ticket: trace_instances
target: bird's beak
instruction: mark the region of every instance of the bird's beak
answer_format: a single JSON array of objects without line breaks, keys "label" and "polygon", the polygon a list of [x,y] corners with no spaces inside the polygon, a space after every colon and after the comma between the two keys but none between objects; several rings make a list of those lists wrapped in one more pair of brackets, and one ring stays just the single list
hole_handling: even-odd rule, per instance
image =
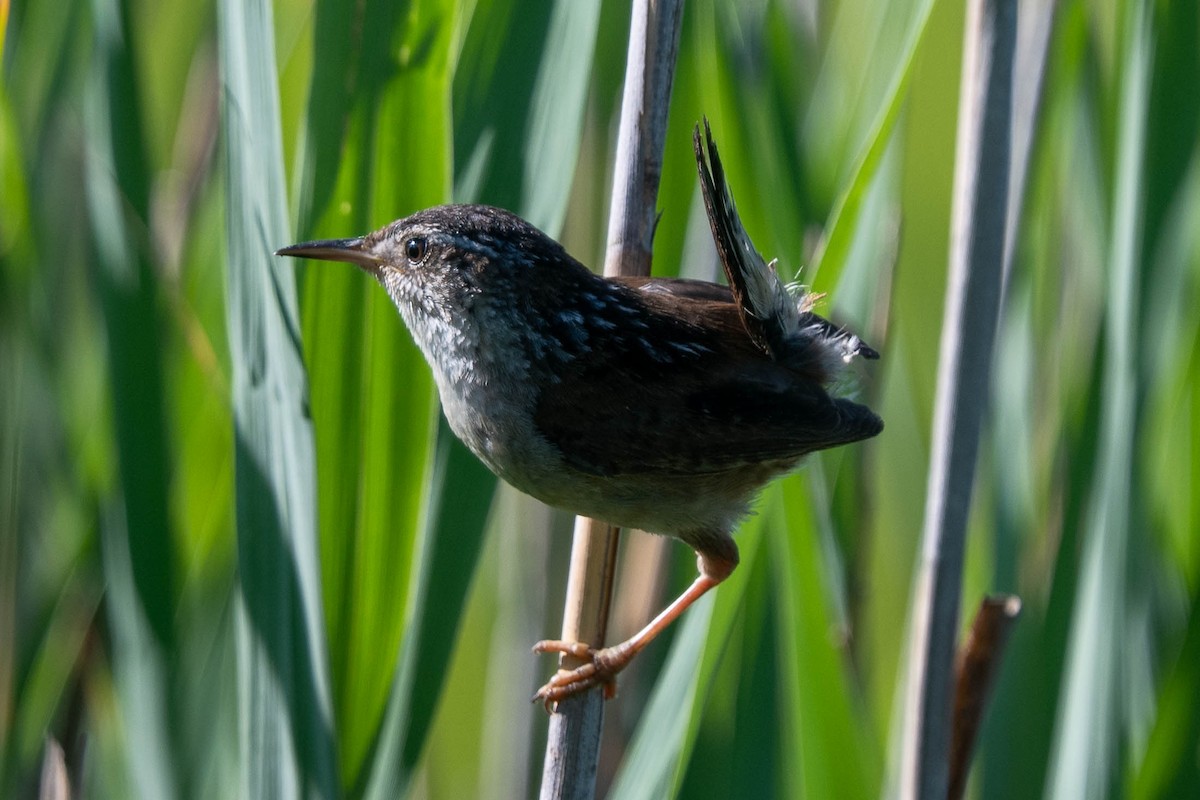
[{"label": "bird's beak", "polygon": [[346,239],[319,240],[300,243],[281,248],[274,253],[279,256],[287,256],[352,263],[377,277],[384,261],[370,251],[364,236]]}]

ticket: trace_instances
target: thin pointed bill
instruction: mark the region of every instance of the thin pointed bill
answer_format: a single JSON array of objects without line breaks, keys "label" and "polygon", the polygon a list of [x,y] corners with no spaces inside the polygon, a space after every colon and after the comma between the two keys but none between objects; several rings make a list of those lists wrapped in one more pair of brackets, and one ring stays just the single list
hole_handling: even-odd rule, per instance
[{"label": "thin pointed bill", "polygon": [[374,275],[378,275],[380,266],[385,262],[368,249],[365,236],[345,239],[318,240],[300,243],[281,248],[274,253],[278,256],[286,256],[351,263]]}]

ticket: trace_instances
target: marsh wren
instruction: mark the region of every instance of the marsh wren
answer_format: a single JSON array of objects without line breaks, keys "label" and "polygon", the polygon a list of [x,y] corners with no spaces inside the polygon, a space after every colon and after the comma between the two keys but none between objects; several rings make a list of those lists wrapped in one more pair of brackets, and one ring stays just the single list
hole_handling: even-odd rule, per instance
[{"label": "marsh wren", "polygon": [[559,671],[535,696],[550,707],[568,695],[602,684],[611,696],[616,673],[696,599],[726,578],[739,562],[732,531],[764,484],[793,468],[806,453],[876,436],[883,422],[864,405],[828,394],[847,361],[879,355],[856,336],[811,312],[812,296],[788,287],[758,253],[743,230],[706,122],[707,159],[698,127],[693,142],[705,205],[728,286],[693,280],[662,278],[605,278],[592,273],[549,237],[509,211],[480,205],[444,205],[419,212],[362,237],[300,243],[276,251],[284,255],[354,263],[383,284],[433,371],[444,411],[452,430],[497,476],[551,506],[620,526],[674,536],[696,550],[700,575],[690,587],[639,633],[612,648],[549,640],[534,645],[537,652],[569,653],[586,660],[580,669]]}]

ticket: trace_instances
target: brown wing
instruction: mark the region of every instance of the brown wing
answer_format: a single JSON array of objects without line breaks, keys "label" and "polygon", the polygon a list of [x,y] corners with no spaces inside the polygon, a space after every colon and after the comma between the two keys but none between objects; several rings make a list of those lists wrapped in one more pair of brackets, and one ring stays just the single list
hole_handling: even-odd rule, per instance
[{"label": "brown wing", "polygon": [[591,331],[592,356],[565,365],[552,391],[543,392],[535,412],[536,426],[574,468],[597,475],[718,473],[765,461],[794,460],[809,452],[867,438],[881,431],[882,422],[862,405],[830,397],[822,387],[769,358],[748,336],[727,288],[702,282],[661,279],[638,279],[619,282],[628,289],[627,302],[641,304],[644,326],[635,331],[624,328]]},{"label": "brown wing", "polygon": [[675,300],[690,301],[707,301],[720,304],[727,304],[728,308],[717,306],[719,313],[731,312],[737,314],[733,293],[728,286],[707,281],[681,278],[671,278],[623,276],[607,280],[641,291],[651,297],[669,297]]}]

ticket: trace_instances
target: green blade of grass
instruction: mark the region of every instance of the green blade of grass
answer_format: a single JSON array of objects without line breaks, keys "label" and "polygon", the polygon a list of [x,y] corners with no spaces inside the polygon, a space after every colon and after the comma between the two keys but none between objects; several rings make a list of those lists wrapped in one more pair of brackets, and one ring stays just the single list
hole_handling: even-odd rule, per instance
[{"label": "green blade of grass", "polygon": [[1108,268],[1111,284],[1107,293],[1099,446],[1074,613],[1058,713],[1056,736],[1046,791],[1053,798],[1101,798],[1107,796],[1118,764],[1115,755],[1119,734],[1119,695],[1117,665],[1124,650],[1125,611],[1129,597],[1126,567],[1134,499],[1132,491],[1135,435],[1138,428],[1135,356],[1137,351],[1138,269],[1141,229],[1142,179],[1149,64],[1153,48],[1147,5],[1133,0],[1125,8],[1126,57],[1123,65]]},{"label": "green blade of grass", "polygon": [[[440,609],[427,609],[421,575],[431,552],[429,514],[437,505],[444,471],[452,482],[461,476],[462,460],[434,464],[435,403],[429,371],[384,291],[362,274],[341,265],[315,264],[307,268],[305,340],[313,377],[313,401],[319,463],[322,568],[333,662],[333,683],[343,785],[361,793],[382,769],[400,786],[410,778],[412,763],[403,763],[391,746],[418,748],[441,683],[441,669],[421,669],[422,684],[413,686],[412,649],[426,614],[434,613],[434,628],[455,626],[445,615],[457,607],[449,598]],[[302,186],[314,182],[317,200],[327,191],[329,204],[309,209],[322,235],[341,236],[357,233],[449,198],[451,170],[449,103],[455,33],[460,24],[456,4],[443,1],[366,5],[351,102],[329,96],[346,90],[345,83],[315,78],[310,98],[310,121],[326,109],[346,108],[348,125],[317,143],[338,161],[337,181],[329,190],[319,185],[326,178],[301,176]],[[455,576],[440,585],[462,589],[472,569],[487,499],[473,508],[479,518],[462,535],[459,562],[449,566]],[[321,40],[338,32],[319,29],[315,72],[337,71],[346,57],[340,43],[326,46]],[[306,171],[330,155],[316,155],[305,165]],[[446,650],[431,648],[428,652],[446,658]]]},{"label": "green blade of grass", "polygon": [[[297,231],[300,238],[309,239],[315,223],[327,208],[334,194],[347,127],[356,93],[354,83],[362,49],[362,29],[355,25],[361,4],[351,0],[319,0],[315,5],[313,67],[310,80],[299,176],[299,209]],[[367,24],[378,27],[380,20],[368,19]]]},{"label": "green blade of grass", "polygon": [[523,198],[520,211],[525,218],[552,236],[558,235],[565,217],[574,168],[579,153],[584,113],[601,2],[559,1],[554,6],[533,93],[527,126],[523,161],[525,174]]},{"label": "green blade of grass", "polygon": [[840,610],[846,602],[839,587],[841,559],[829,551],[835,546],[832,535],[820,535],[814,505],[828,506],[822,472],[813,464],[805,475],[819,489],[812,498],[796,478],[782,485],[782,527],[786,534],[773,539],[781,626],[782,696],[779,706],[785,716],[787,750],[800,763],[788,771],[794,796],[864,798],[875,796],[883,771],[883,758],[859,708],[859,700],[846,653],[841,650],[847,622]]},{"label": "green blade of grass", "polygon": [[[476,7],[466,30],[461,53],[455,72],[453,90],[455,202],[482,202],[519,211],[525,195],[524,181],[528,177],[524,159],[513,155],[526,153],[526,133],[532,114],[532,100],[541,62],[541,50],[555,5],[547,0],[534,3],[512,0],[496,0]],[[571,170],[556,163],[545,177],[555,185],[565,176],[569,182]]]},{"label": "green blade of grass", "polygon": [[145,239],[139,234],[149,220],[150,191],[148,169],[145,163],[137,79],[129,45],[128,9],[111,0],[95,0],[98,69],[94,70],[88,107],[89,137],[92,144],[88,160],[88,194],[97,259],[97,280],[105,314],[117,437],[132,574],[146,618],[163,647],[170,649],[174,638],[173,538],[168,513],[167,487],[170,477],[168,446],[163,407],[163,369],[159,344],[161,324],[156,279]]},{"label": "green blade of grass", "polygon": [[337,784],[325,636],[317,556],[313,435],[307,408],[307,387],[299,346],[294,277],[291,266],[272,257],[273,250],[290,241],[286,221],[280,123],[270,6],[265,0],[221,0],[218,9],[221,74],[224,86],[222,121],[227,188],[228,321],[233,370],[238,543],[240,590],[237,620],[242,789],[250,797],[335,797]]},{"label": "green blade of grass", "polygon": [[443,419],[439,427],[428,500],[429,512],[420,538],[420,554],[416,562],[411,606],[414,612],[407,625],[384,717],[367,766],[370,770],[362,795],[372,798],[388,798],[403,795],[412,777],[430,727],[453,649],[457,629],[483,539],[484,525],[496,479],[456,440]]},{"label": "green blade of grass", "polygon": [[96,281],[104,315],[122,498],[106,513],[101,535],[104,568],[109,590],[106,612],[113,635],[113,661],[123,723],[128,733],[126,766],[132,783],[142,795],[173,798],[180,790],[177,718],[180,711],[174,701],[177,655],[174,534],[168,511],[168,486],[171,474],[164,406],[164,373],[159,343],[162,336],[157,279],[143,232],[149,221],[150,183],[141,124],[140,90],[131,41],[131,9],[112,0],[94,0],[96,68],[91,73],[85,100],[89,147],[86,165],[86,186],[95,251]]},{"label": "green blade of grass", "polygon": [[1188,615],[1189,620],[1182,648],[1175,662],[1166,674],[1158,699],[1159,714],[1156,718],[1145,748],[1146,758],[1127,783],[1129,798],[1186,798],[1200,783],[1200,765],[1193,756],[1200,741],[1200,715],[1194,712],[1200,705],[1200,592],[1193,596]]},{"label": "green blade of grass", "polygon": [[825,235],[814,257],[811,275],[820,279],[813,281],[813,288],[819,292],[834,284],[849,254],[866,197],[881,164],[905,98],[913,71],[913,63],[923,41],[927,25],[934,8],[935,0],[921,0],[913,14],[903,52],[869,135],[854,168],[852,176],[837,201],[825,229]]}]

